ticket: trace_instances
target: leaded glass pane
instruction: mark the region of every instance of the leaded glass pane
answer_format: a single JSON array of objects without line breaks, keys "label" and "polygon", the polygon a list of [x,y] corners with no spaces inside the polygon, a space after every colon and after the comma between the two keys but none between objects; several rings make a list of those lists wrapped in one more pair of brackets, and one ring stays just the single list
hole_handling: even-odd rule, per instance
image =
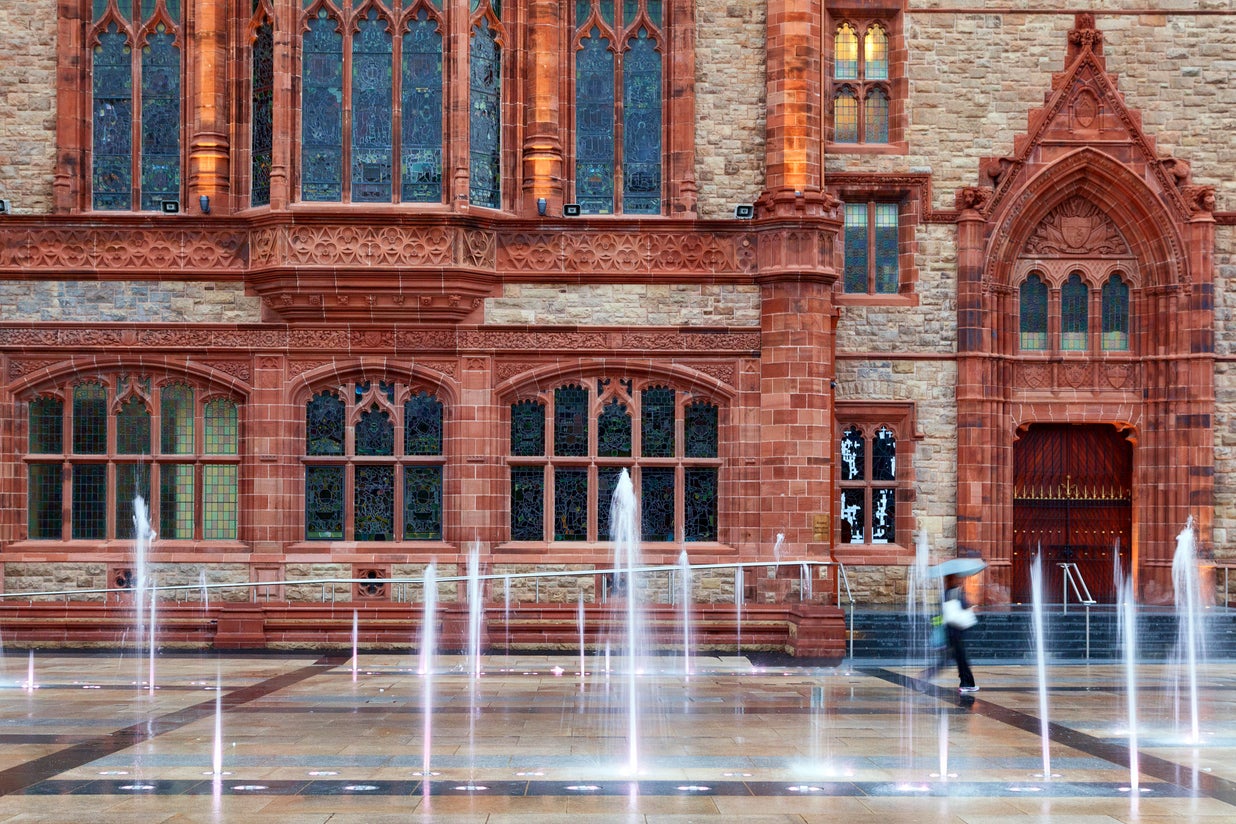
[{"label": "leaded glass pane", "polygon": [[861,488],[843,489],[841,493],[841,543],[858,544],[865,543],[865,490]]},{"label": "leaded glass pane", "polygon": [[880,427],[876,432],[872,440],[872,481],[896,481],[896,436],[888,427]]},{"label": "leaded glass pane", "polygon": [[614,0],[600,0],[599,5],[602,18],[606,23],[612,26],[615,21],[615,5]]},{"label": "leaded glass pane", "polygon": [[195,477],[194,466],[190,464],[169,464],[160,466],[160,492],[159,531],[160,537],[167,539],[192,539],[194,535],[195,513]]},{"label": "leaded glass pane", "polygon": [[30,540],[59,540],[62,536],[62,519],[63,489],[61,481],[61,464],[30,464],[28,471],[28,527]]},{"label": "leaded glass pane", "polygon": [[838,27],[835,37],[834,48],[834,79],[858,79],[858,39],[855,30],[848,24],[843,24]]},{"label": "leaded glass pane", "polygon": [[646,457],[673,457],[675,453],[675,392],[672,388],[658,386],[644,389],[641,396],[641,456]]},{"label": "leaded glass pane", "polygon": [[163,388],[161,408],[161,449],[163,454],[191,454],[195,451],[194,420],[195,410],[193,388],[181,384],[173,384]]},{"label": "leaded glass pane", "polygon": [[896,294],[899,290],[899,206],[895,203],[875,203],[875,212],[875,292],[881,294]]},{"label": "leaded glass pane", "polygon": [[501,113],[501,49],[487,19],[483,19],[472,31],[470,62],[470,164],[469,197],[473,204],[500,209]]},{"label": "leaded glass pane", "polygon": [[328,392],[315,395],[306,407],[306,438],[308,455],[344,455],[344,402],[333,394]]},{"label": "leaded glass pane", "polygon": [[41,397],[32,401],[29,406],[29,452],[37,454],[60,454],[63,450],[63,403],[59,398]]},{"label": "leaded glass pane", "polygon": [[317,17],[311,20],[302,40],[302,137],[301,178],[302,198],[307,201],[338,201],[342,199],[343,40],[336,21],[329,17],[326,9],[319,9]]},{"label": "leaded glass pane", "polygon": [[590,214],[612,214],[614,207],[615,153],[614,107],[615,103],[614,56],[608,40],[600,36],[599,29],[593,27],[576,53],[576,199],[583,212]]},{"label": "leaded glass pane", "polygon": [[72,539],[106,539],[107,466],[103,464],[74,464],[72,468]]},{"label": "leaded glass pane", "polygon": [[586,456],[588,452],[588,429],[589,425],[588,410],[588,391],[582,387],[575,385],[569,385],[555,389],[555,407],[554,454],[558,456]]},{"label": "leaded glass pane", "polygon": [[718,472],[716,468],[705,467],[695,468],[688,467],[684,471],[684,541],[716,541],[718,536]]},{"label": "leaded glass pane", "polygon": [[883,90],[877,88],[869,91],[865,99],[864,116],[864,125],[865,129],[864,142],[873,144],[889,142],[889,98]]},{"label": "leaded glass pane", "polygon": [[641,536],[644,541],[674,541],[674,524],[675,494],[674,483],[675,469],[668,467],[645,467],[641,469],[640,486]]},{"label": "leaded glass pane", "polygon": [[214,399],[205,404],[204,415],[204,446],[206,454],[220,454],[233,455],[238,453],[238,408],[232,401],[224,399]]},{"label": "leaded glass pane", "polygon": [[175,37],[160,24],[147,39],[142,56],[141,149],[141,209],[146,210],[161,210],[163,200],[180,201],[181,72],[180,51],[174,44]]},{"label": "leaded glass pane", "polygon": [[685,410],[684,433],[685,458],[717,458],[719,453],[718,420],[718,407],[710,403],[700,401],[688,405]]},{"label": "leaded glass pane", "polygon": [[588,470],[581,468],[555,468],[554,473],[554,541],[587,541],[588,492]]},{"label": "leaded glass pane", "polygon": [[613,540],[611,529],[612,501],[614,492],[621,474],[621,468],[603,466],[598,468],[596,501],[597,505],[597,532],[598,540]]},{"label": "leaded glass pane", "polygon": [[139,496],[145,501],[150,501],[150,466],[146,464],[123,464],[116,464],[115,531],[117,539],[132,540],[135,536],[133,517],[134,513],[134,500]]},{"label": "leaded glass pane", "polygon": [[662,60],[656,42],[642,26],[636,37],[629,39],[623,65],[623,211],[628,214],[661,214],[662,80]]},{"label": "leaded glass pane", "polygon": [[511,540],[538,541],[544,540],[544,470],[539,467],[512,467],[511,472]]},{"label": "leaded glass pane", "polygon": [[623,12],[623,22],[628,25],[633,23],[639,11],[639,4],[638,0],[623,0],[622,4]]},{"label": "leaded glass pane", "polygon": [[151,416],[144,403],[139,398],[130,398],[123,402],[117,415],[117,453],[124,455],[150,455],[152,440]]},{"label": "leaded glass pane", "polygon": [[73,396],[73,451],[77,454],[105,454],[107,450],[107,389],[100,383],[87,383],[74,387]]},{"label": "leaded glass pane", "polygon": [[352,121],[351,126],[352,148],[351,198],[353,202],[390,202],[392,195],[392,171],[393,163],[392,118],[393,82],[392,73],[392,42],[387,23],[371,8],[366,17],[359,21],[352,45]]},{"label": "leaded glass pane", "polygon": [[615,399],[605,405],[598,419],[597,426],[598,434],[597,455],[603,457],[629,457],[632,452],[632,423],[630,414],[624,404]]},{"label": "leaded glass pane", "polygon": [[411,22],[408,31],[403,35],[402,64],[402,156],[401,199],[405,202],[440,202],[442,198],[443,48],[439,24],[422,8]]},{"label": "leaded glass pane", "polygon": [[1071,351],[1085,351],[1088,347],[1088,319],[1089,289],[1079,274],[1073,273],[1061,287],[1061,349]]},{"label": "leaded glass pane", "polygon": [[344,466],[311,466],[306,468],[305,485],[306,513],[306,540],[343,539],[343,528],[344,496]]},{"label": "leaded glass pane", "polygon": [[858,100],[857,95],[853,89],[846,87],[837,91],[833,99],[834,113],[834,127],[833,140],[838,143],[858,143]]},{"label": "leaded glass pane", "polygon": [[575,12],[575,24],[578,26],[583,25],[589,17],[591,12],[591,0],[574,0]]},{"label": "leaded glass pane", "polygon": [[355,454],[361,456],[392,456],[394,452],[394,425],[386,411],[375,406],[362,412],[355,426]]},{"label": "leaded glass pane", "polygon": [[841,456],[841,481],[865,480],[865,443],[861,431],[856,427],[850,427],[844,431],[840,442]]},{"label": "leaded glass pane", "polygon": [[404,470],[404,540],[440,540],[442,536],[443,490],[443,468],[439,466],[406,466]]},{"label": "leaded glass pane", "polygon": [[426,393],[419,393],[409,398],[405,404],[405,455],[441,455],[443,451],[443,405],[437,398]]},{"label": "leaded glass pane", "polygon": [[[96,21],[107,11],[108,0],[92,0],[92,7],[93,13],[92,20]],[[122,15],[125,15],[125,10],[122,3],[120,9]]]},{"label": "leaded glass pane", "polygon": [[864,75],[866,80],[888,80],[888,38],[884,30],[879,25],[873,25],[867,32],[864,38]]},{"label": "leaded glass pane", "polygon": [[844,232],[845,256],[844,289],[847,293],[868,293],[869,248],[868,243],[868,203],[846,203],[845,208],[845,225]]},{"label": "leaded glass pane", "polygon": [[167,8],[169,15],[174,22],[179,23],[180,19],[181,0],[165,0],[165,7]]},{"label": "leaded glass pane", "polygon": [[653,24],[657,26],[663,25],[663,4],[662,0],[646,0],[646,6],[648,15]]},{"label": "leaded glass pane", "polygon": [[203,466],[204,501],[203,499],[204,540],[235,540],[238,536],[238,474],[237,467],[233,465],[208,465]]},{"label": "leaded glass pane", "polygon": [[127,36],[113,23],[101,34],[93,55],[92,172],[92,205],[96,210],[127,210],[132,208],[133,72],[131,61],[131,47],[127,42]]},{"label": "leaded glass pane", "polygon": [[1129,286],[1117,275],[1112,275],[1102,288],[1102,345],[1104,350],[1113,351],[1123,351],[1129,349]]},{"label": "leaded glass pane", "polygon": [[1020,286],[1020,349],[1025,350],[1045,350],[1047,346],[1047,286],[1037,275],[1033,274]]},{"label": "leaded glass pane", "polygon": [[536,400],[524,400],[511,405],[511,454],[517,456],[543,456],[545,452],[545,406]]},{"label": "leaded glass pane", "polygon": [[375,466],[355,466],[354,508],[355,514],[354,541],[395,541],[394,516],[394,467],[389,465]]},{"label": "leaded glass pane", "polygon": [[252,49],[251,64],[252,68],[251,89],[251,183],[250,206],[268,205],[270,201],[270,178],[273,155],[273,28],[268,20],[258,27]]},{"label": "leaded glass pane", "polygon": [[875,544],[890,543],[895,540],[895,489],[889,488],[878,488],[872,490],[872,534],[871,543]]}]

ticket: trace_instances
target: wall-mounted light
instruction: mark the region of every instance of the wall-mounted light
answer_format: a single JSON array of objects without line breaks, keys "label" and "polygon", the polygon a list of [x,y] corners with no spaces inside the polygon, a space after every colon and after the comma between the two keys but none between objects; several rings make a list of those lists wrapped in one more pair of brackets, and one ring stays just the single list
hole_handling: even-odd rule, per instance
[{"label": "wall-mounted light", "polygon": [[579,204],[569,203],[563,205],[563,217],[577,217],[581,215],[582,211]]},{"label": "wall-mounted light", "polygon": [[754,216],[754,205],[750,204],[737,204],[734,209],[734,218],[736,219],[751,220]]},{"label": "wall-mounted light", "polygon": [[12,204],[10,200],[6,199],[0,199],[0,215],[12,215]]},{"label": "wall-mounted light", "polygon": [[210,200],[209,196],[205,195],[201,195],[199,198],[199,203],[201,214],[210,214],[211,211]]},{"label": "wall-mounted light", "polygon": [[537,203],[537,212],[539,216],[545,216],[547,211],[547,198],[538,198]]},{"label": "wall-mounted light", "polygon": [[178,201],[174,200],[163,200],[161,203],[161,211],[166,214],[175,214],[180,212],[180,205]]}]

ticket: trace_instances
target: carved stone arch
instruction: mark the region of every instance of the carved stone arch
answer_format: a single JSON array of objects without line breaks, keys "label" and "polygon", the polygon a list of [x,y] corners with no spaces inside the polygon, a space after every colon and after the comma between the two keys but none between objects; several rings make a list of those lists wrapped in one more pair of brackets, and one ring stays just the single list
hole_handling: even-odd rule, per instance
[{"label": "carved stone arch", "polygon": [[[1191,281],[1183,241],[1174,215],[1143,180],[1124,164],[1107,154],[1091,147],[1083,147],[1067,155],[1030,178],[1014,196],[1005,199],[989,222],[990,232],[985,257],[985,280],[1004,283],[1016,260],[1029,252],[1031,241],[1056,212],[1070,202],[1079,201],[1093,205],[1099,214],[1106,218],[1127,246],[1129,255],[1137,261],[1145,284],[1166,286]],[[1077,256],[1092,256],[1079,249]]]},{"label": "carved stone arch", "polygon": [[736,393],[735,389],[714,377],[703,372],[680,364],[640,360],[587,359],[568,366],[561,364],[548,364],[516,375],[495,387],[495,394],[504,404],[519,399],[533,398],[563,382],[626,375],[639,380],[660,382],[677,389],[688,390],[701,396],[727,405],[733,401]]},{"label": "carved stone arch", "polygon": [[288,402],[295,404],[303,404],[326,384],[332,381],[345,382],[352,380],[380,378],[407,384],[422,384],[432,388],[440,401],[449,409],[457,403],[458,391],[454,383],[439,371],[412,363],[396,365],[384,358],[360,358],[344,362],[328,363],[309,370],[291,379],[288,385]]},{"label": "carved stone arch", "polygon": [[161,380],[187,380],[202,390],[243,402],[248,398],[252,388],[247,382],[200,362],[187,362],[173,358],[144,356],[139,360],[119,355],[109,356],[104,356],[68,359],[25,376],[9,385],[9,389],[17,398],[28,392],[41,392],[43,387],[62,382],[69,376],[88,374],[106,384],[111,382],[103,373],[126,369],[137,370],[144,374],[158,374]]}]

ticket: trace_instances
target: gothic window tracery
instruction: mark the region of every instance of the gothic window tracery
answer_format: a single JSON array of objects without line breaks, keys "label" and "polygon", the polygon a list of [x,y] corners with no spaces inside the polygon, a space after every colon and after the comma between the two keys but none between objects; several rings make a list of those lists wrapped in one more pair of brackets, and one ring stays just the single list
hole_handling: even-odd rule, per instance
[{"label": "gothic window tracery", "polygon": [[1089,325],[1089,308],[1090,290],[1080,274],[1074,271],[1061,287],[1061,349],[1068,351],[1084,351],[1088,349]]},{"label": "gothic window tracery", "polygon": [[1129,304],[1130,290],[1128,285],[1119,274],[1112,274],[1102,286],[1101,299],[1102,349],[1108,351],[1125,351],[1129,349]]},{"label": "gothic window tracery", "polygon": [[165,201],[181,201],[182,47],[180,0],[116,0],[115,4],[94,2],[88,43],[91,49],[91,207],[97,210],[161,211]]},{"label": "gothic window tracery", "polygon": [[830,141],[835,144],[887,145],[892,141],[892,103],[896,78],[893,74],[894,65],[890,58],[890,27],[896,24],[900,18],[857,19],[831,13],[833,24],[830,42],[831,73],[828,78],[830,91],[829,99],[831,108]]},{"label": "gothic window tracery", "polygon": [[719,408],[710,400],[660,382],[638,383],[632,378],[602,378],[597,380],[569,382],[533,397],[511,403],[510,483],[511,541],[603,541],[609,539],[611,498],[621,469],[629,469],[640,501],[642,539],[654,542],[719,540]]},{"label": "gothic window tracery", "polygon": [[1020,287],[1019,313],[1020,317],[1020,347],[1022,351],[1046,351],[1048,334],[1047,285],[1037,273],[1029,276]]},{"label": "gothic window tracery", "polygon": [[897,294],[900,289],[899,259],[900,255],[900,204],[887,202],[846,202],[845,207],[845,227],[844,231],[845,261],[843,288],[846,294]]},{"label": "gothic window tracery", "polygon": [[133,499],[139,495],[148,502],[152,524],[162,540],[235,540],[238,536],[239,407],[233,399],[211,394],[208,389],[182,380],[120,373],[82,379],[46,388],[28,404],[28,533],[30,540],[104,540],[133,538]]},{"label": "gothic window tracery", "polygon": [[869,427],[852,424],[843,429],[840,440],[840,541],[846,544],[883,544],[897,542],[896,496],[898,479],[897,468],[897,436],[887,424]]}]

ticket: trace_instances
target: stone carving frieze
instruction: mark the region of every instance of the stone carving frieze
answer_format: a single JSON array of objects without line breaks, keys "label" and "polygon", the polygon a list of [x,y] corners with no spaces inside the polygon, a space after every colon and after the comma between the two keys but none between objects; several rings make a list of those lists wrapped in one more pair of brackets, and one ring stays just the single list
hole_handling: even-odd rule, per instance
[{"label": "stone carving frieze", "polygon": [[438,373],[448,377],[454,378],[457,373],[459,363],[455,360],[416,360],[416,365]]},{"label": "stone carving frieze", "polygon": [[10,380],[20,378],[62,362],[60,359],[23,359],[15,358],[10,361],[9,365],[8,376]]},{"label": "stone carving frieze", "polygon": [[147,228],[74,226],[62,229],[37,227],[0,228],[0,267],[15,267],[27,271],[115,270],[121,273],[182,271],[205,272],[237,272],[246,269],[247,238],[244,232]]},{"label": "stone carving frieze", "polygon": [[1040,224],[1028,240],[1025,253],[1035,257],[1130,255],[1129,248],[1110,218],[1092,203],[1082,198],[1072,198],[1054,209]]},{"label": "stone carving frieze", "polygon": [[304,374],[312,371],[328,364],[331,361],[317,359],[315,360],[293,360],[288,362],[288,374],[292,376]]},{"label": "stone carving frieze", "polygon": [[751,234],[671,233],[652,233],[595,231],[564,234],[521,232],[501,236],[496,260],[499,270],[518,272],[566,272],[626,274],[662,272],[673,273],[742,273],[754,271],[756,258],[755,239]]},{"label": "stone carving frieze", "polygon": [[213,369],[223,372],[244,381],[248,382],[251,377],[251,365],[249,361],[209,361],[205,364]]},{"label": "stone carving frieze", "polygon": [[346,225],[297,225],[278,229],[287,235],[278,242],[266,245],[272,250],[285,248],[284,255],[264,261],[264,265],[385,266],[445,266],[455,264],[455,229],[440,226],[416,227],[399,226],[373,227]]},{"label": "stone carving frieze", "polygon": [[712,361],[692,361],[685,364],[691,368],[708,375],[730,386],[735,386],[735,364],[731,361],[716,362]]},{"label": "stone carving frieze", "polygon": [[536,368],[542,364],[537,362],[521,361],[498,361],[495,372],[498,382],[505,382],[516,376]]}]

